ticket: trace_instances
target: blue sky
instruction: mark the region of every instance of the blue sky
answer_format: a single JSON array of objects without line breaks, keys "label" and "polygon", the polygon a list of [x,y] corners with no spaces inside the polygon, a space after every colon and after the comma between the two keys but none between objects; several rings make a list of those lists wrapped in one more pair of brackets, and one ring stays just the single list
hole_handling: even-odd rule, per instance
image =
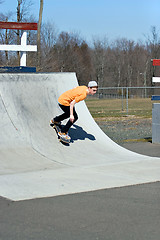
[{"label": "blue sky", "polygon": [[[88,42],[92,41],[92,37],[98,37],[103,39],[105,36],[110,40],[123,37],[128,39],[137,41],[140,40],[145,40],[144,35],[149,35],[151,32],[151,26],[156,26],[157,31],[160,31],[159,15],[160,9],[160,0],[44,0],[43,21],[47,22],[48,21],[53,22],[59,31],[75,32],[79,33],[82,38]],[[17,0],[4,0],[4,3],[0,5],[0,12],[5,13],[12,11],[16,13]],[[39,9],[39,4],[40,0],[31,0],[34,4],[30,12],[38,19]]]}]

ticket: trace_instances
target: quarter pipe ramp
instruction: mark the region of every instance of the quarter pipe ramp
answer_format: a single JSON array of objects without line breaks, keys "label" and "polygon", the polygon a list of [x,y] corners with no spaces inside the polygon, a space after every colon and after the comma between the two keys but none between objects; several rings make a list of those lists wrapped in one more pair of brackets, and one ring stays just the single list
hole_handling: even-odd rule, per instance
[{"label": "quarter pipe ramp", "polygon": [[35,73],[31,74],[0,74],[0,129],[1,133],[0,142],[0,196],[17,201],[20,200],[54,196],[100,189],[117,187],[142,183],[160,181],[160,158],[153,158],[137,154],[120,147],[101,131],[90,114],[84,102],[77,103],[76,107],[79,119],[76,123],[70,130],[70,135],[72,139],[70,146],[66,146],[58,142],[56,133],[49,125],[49,120],[53,117],[61,112],[58,106],[57,100],[60,94],[78,85],[75,73]]}]

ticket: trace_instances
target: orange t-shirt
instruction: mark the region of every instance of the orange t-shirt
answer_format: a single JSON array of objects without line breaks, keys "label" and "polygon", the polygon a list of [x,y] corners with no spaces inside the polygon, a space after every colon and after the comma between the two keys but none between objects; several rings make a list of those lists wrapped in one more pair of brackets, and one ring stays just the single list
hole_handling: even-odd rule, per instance
[{"label": "orange t-shirt", "polygon": [[85,86],[79,86],[75,88],[67,91],[65,92],[59,97],[58,102],[62,105],[66,106],[70,106],[70,104],[74,99],[76,103],[85,99],[87,95],[87,87]]}]

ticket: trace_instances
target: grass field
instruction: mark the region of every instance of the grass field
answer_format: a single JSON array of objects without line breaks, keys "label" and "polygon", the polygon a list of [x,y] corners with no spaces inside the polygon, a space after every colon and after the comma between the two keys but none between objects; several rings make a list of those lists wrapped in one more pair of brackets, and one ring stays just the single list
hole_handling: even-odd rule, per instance
[{"label": "grass field", "polygon": [[123,100],[123,112],[122,109],[122,99],[94,99],[88,98],[90,99],[85,100],[89,110],[95,120],[99,126],[111,139],[119,144],[128,141],[141,141],[147,139],[150,141],[152,134],[152,102],[150,98],[147,99],[143,98],[128,99],[128,116],[126,109],[126,99]]},{"label": "grass field", "polygon": [[[123,103],[123,112],[122,109],[122,100],[120,99],[87,99],[86,102],[87,106],[89,109],[92,115],[95,119],[104,118],[108,118],[112,117],[117,118],[121,117],[126,116],[127,112],[126,107],[126,101],[124,98]],[[146,118],[151,118],[152,116],[152,103],[153,103],[150,98],[136,98],[134,99],[129,99],[128,102],[128,115],[131,116]]]}]

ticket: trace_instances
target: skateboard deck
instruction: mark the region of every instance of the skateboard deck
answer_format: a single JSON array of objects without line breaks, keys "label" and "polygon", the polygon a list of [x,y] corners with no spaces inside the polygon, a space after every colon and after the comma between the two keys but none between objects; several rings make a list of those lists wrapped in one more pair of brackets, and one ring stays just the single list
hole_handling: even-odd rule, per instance
[{"label": "skateboard deck", "polygon": [[70,139],[67,139],[59,136],[58,133],[59,132],[61,131],[61,125],[56,125],[54,124],[53,128],[54,128],[57,134],[59,141],[63,143],[69,144],[70,143]]}]

